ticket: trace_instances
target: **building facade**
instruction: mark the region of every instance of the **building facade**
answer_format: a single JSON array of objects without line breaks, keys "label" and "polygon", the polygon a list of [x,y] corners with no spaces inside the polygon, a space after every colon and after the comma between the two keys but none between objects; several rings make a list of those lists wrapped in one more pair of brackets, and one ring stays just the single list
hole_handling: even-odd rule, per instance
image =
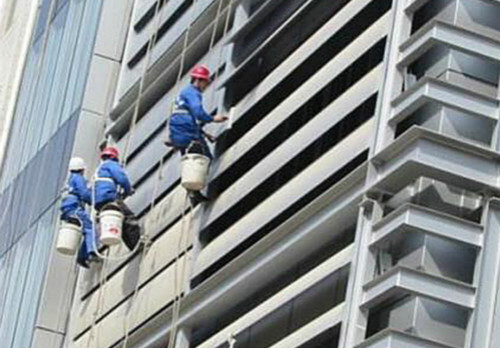
[{"label": "building facade", "polygon": [[[62,324],[44,347],[95,348],[311,348],[500,347],[499,295],[500,251],[500,158],[499,154],[500,3],[494,0],[172,0],[103,1],[101,8],[89,0],[85,3],[101,15],[95,22],[96,40],[89,46],[88,71],[74,67],[87,83],[80,96],[55,100],[82,99],[73,150],[56,158],[62,162],[57,171],[62,181],[68,156],[86,151],[85,159],[95,161],[98,144],[114,144],[120,149],[136,193],[126,201],[141,220],[150,245],[132,254],[122,247],[109,248],[105,262],[79,272],[71,309],[42,298],[40,313],[54,312]],[[164,145],[165,128],[173,99],[189,81],[188,71],[198,63],[206,63],[213,72],[213,82],[205,93],[205,105],[209,111],[230,115],[229,123],[208,126],[206,131],[217,136],[208,190],[212,202],[191,207],[180,184],[180,155]],[[56,283],[65,273],[59,269],[62,257],[53,256],[45,283]],[[34,160],[26,153],[2,177],[2,182],[14,181],[19,167]],[[24,259],[2,269],[13,274],[28,268]],[[7,289],[9,302],[22,296]],[[104,128],[88,125],[81,119],[94,120]],[[72,7],[86,1],[68,0]],[[35,203],[30,215],[38,216]],[[48,217],[46,226],[56,227]],[[84,140],[94,138],[92,147]],[[45,294],[58,293],[51,287]]]},{"label": "building facade", "polygon": [[[152,246],[132,256],[121,248],[110,249],[110,259],[101,266],[81,273],[67,341],[67,347],[201,348],[426,347],[498,347],[500,338],[498,315],[499,221],[498,96],[500,47],[500,2],[488,0],[342,0],[336,1],[290,0],[178,0],[163,2],[135,1],[106,136],[120,148],[136,192],[127,202],[141,219]],[[208,132],[218,135],[208,189],[212,202],[189,209],[180,182],[180,155],[163,145],[164,130],[173,98],[188,81],[187,72],[198,62],[211,67],[214,80],[204,97],[208,111],[232,115],[227,125],[210,126]]]}]

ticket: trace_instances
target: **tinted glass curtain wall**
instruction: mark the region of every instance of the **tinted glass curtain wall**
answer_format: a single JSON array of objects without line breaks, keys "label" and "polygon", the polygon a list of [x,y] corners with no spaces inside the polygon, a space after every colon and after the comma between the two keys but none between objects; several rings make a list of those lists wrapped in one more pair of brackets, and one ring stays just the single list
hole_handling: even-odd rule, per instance
[{"label": "tinted glass curtain wall", "polygon": [[66,176],[67,164],[71,153],[101,11],[102,0],[51,0],[42,0],[24,73],[5,161],[2,168],[0,182],[0,271],[0,342],[7,347],[30,347],[35,319],[54,235],[60,191]]}]

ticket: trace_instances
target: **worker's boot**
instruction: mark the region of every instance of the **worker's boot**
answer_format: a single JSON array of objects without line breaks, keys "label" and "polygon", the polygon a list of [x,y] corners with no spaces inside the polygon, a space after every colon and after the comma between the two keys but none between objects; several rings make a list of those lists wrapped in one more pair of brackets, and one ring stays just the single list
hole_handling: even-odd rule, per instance
[{"label": "worker's boot", "polygon": [[140,242],[141,232],[140,222],[133,217],[129,216],[125,218],[123,226],[123,232],[122,237],[123,241],[126,246],[130,251],[134,250],[139,242]]},{"label": "worker's boot", "polygon": [[94,263],[100,263],[101,261],[100,257],[94,252],[90,252],[87,260],[87,264]]},{"label": "worker's boot", "polygon": [[189,198],[192,206],[194,206],[198,204],[199,203],[203,203],[208,201],[210,200],[199,191],[189,191]]}]

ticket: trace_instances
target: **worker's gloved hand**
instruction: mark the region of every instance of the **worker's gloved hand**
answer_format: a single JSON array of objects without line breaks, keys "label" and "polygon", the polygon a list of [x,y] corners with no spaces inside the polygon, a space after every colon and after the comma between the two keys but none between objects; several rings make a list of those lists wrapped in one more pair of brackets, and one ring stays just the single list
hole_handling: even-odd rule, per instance
[{"label": "worker's gloved hand", "polygon": [[217,115],[213,118],[213,122],[217,123],[221,123],[227,121],[228,119],[228,117],[223,115]]}]

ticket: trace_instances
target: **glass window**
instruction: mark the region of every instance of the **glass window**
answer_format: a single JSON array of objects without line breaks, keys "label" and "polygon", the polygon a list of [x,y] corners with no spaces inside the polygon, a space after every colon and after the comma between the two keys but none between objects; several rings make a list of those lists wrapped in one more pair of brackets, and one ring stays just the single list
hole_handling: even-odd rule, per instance
[{"label": "glass window", "polygon": [[26,72],[24,76],[16,111],[11,139],[9,140],[8,151],[3,170],[2,179],[4,183],[4,187],[12,181],[15,176],[19,171],[21,165],[22,151],[22,147],[23,141],[27,134],[27,128],[29,124],[29,116],[33,99],[35,94],[35,82],[38,71],[38,60],[40,59],[42,42],[39,40],[32,45],[27,64]]},{"label": "glass window", "polygon": [[81,57],[78,56],[79,50],[78,50],[80,43],[80,31],[85,30],[84,21],[85,1],[81,0],[75,0],[70,2],[70,12],[65,31],[69,33],[67,53],[68,51],[68,62],[70,62],[67,67],[64,92],[64,97],[62,101],[60,118],[57,127],[64,123],[70,116],[71,103],[73,95],[74,86],[76,82],[77,69],[75,67]]},{"label": "glass window", "polygon": [[25,235],[13,248],[11,252],[9,253],[11,258],[11,272],[8,282],[5,303],[1,316],[0,331],[0,342],[9,342],[9,347],[12,341],[15,330],[15,325],[18,317],[19,309],[22,299],[22,295],[31,253],[31,249],[33,245],[29,235]]},{"label": "glass window", "polygon": [[[3,255],[0,259],[0,313],[3,313],[3,307],[5,304],[5,294],[7,287],[7,283],[8,271],[9,271],[7,263],[7,255]],[[0,317],[0,324],[1,322],[1,315]]]},{"label": "glass window", "polygon": [[67,19],[65,23],[63,37],[61,41],[61,47],[58,61],[54,75],[55,80],[53,85],[48,103],[47,113],[54,116],[46,126],[45,124],[41,142],[42,144],[50,138],[56,131],[60,124],[60,120],[63,119],[62,114],[67,91],[67,86],[70,74],[71,66],[77,41],[77,36],[81,21],[82,2],[73,1],[61,10],[67,12]]},{"label": "glass window", "polygon": [[[4,191],[0,199],[0,230],[2,232],[0,240],[0,257],[2,257],[8,248],[8,243],[9,235],[8,231],[9,218],[11,211],[10,207],[12,203],[14,195],[13,194],[13,187],[9,187],[6,191]],[[3,278],[0,276],[0,284]]]},{"label": "glass window", "polygon": [[35,28],[35,38],[37,38],[43,35],[47,22],[48,14],[50,10],[50,6],[51,0],[40,0],[41,4],[38,11],[38,16]]},{"label": "glass window", "polygon": [[23,301],[21,304],[13,343],[11,347],[30,347],[33,330],[35,323],[40,294],[43,290],[43,283],[45,278],[52,242],[56,228],[55,221],[55,213],[56,207],[53,207],[44,214],[37,225],[31,228],[27,236],[31,240],[34,245],[23,293]]},{"label": "glass window", "polygon": [[[97,28],[100,16],[101,1],[87,1],[86,4],[83,16],[83,20],[78,40],[78,44],[75,55],[72,67],[72,80],[69,84],[70,89],[66,98],[67,105],[65,108],[64,115],[71,115],[75,110],[81,106],[89,68],[91,59],[92,49],[94,45]],[[89,28],[93,28],[93,30],[89,30]]]},{"label": "glass window", "polygon": [[50,129],[49,125],[52,123],[57,122],[59,116],[47,112],[48,104],[52,94],[56,68],[61,47],[61,43],[65,21],[67,16],[67,12],[66,8],[59,12],[51,26],[49,39],[45,56],[44,67],[44,76],[43,83],[41,80],[38,96],[39,98],[38,105],[35,110],[39,110],[39,117],[34,117],[36,120],[35,127],[35,131],[32,138],[31,158],[34,153],[46,142],[49,137],[48,133],[43,141],[42,136],[46,132],[45,128]]}]

